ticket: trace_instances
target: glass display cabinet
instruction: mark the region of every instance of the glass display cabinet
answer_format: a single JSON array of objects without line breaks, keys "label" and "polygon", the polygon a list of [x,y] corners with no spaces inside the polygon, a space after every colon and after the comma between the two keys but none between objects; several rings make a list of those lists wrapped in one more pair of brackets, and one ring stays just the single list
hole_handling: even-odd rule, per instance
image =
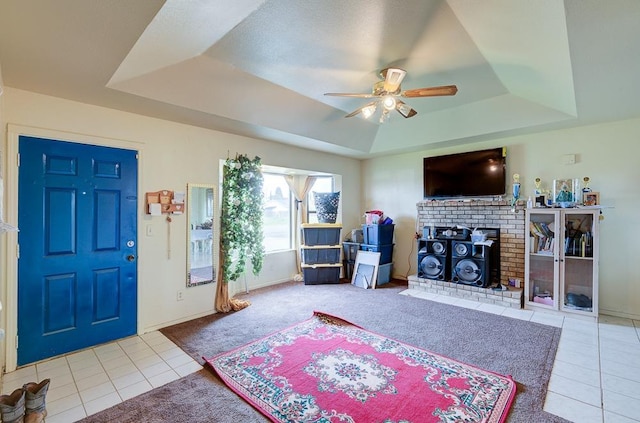
[{"label": "glass display cabinet", "polygon": [[526,222],[527,236],[525,240],[525,307],[532,309],[538,308],[596,317],[598,316],[598,263],[599,209],[566,208],[568,209],[526,209]]}]

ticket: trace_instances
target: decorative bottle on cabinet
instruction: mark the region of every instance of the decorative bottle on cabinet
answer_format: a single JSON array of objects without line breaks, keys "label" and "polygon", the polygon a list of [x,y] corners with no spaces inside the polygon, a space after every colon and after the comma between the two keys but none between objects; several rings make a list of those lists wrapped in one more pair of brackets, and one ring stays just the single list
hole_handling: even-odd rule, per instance
[{"label": "decorative bottle on cabinet", "polygon": [[599,209],[531,209],[526,211],[526,227],[529,232],[525,244],[525,308],[540,308],[595,317],[598,317],[598,265]]}]

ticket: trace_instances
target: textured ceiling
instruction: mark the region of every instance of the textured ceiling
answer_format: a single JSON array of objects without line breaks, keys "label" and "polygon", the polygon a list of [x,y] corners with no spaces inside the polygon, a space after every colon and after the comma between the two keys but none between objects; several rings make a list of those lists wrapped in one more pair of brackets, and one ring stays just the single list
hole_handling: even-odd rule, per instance
[{"label": "textured ceiling", "polygon": [[[521,133],[636,117],[640,116],[637,76],[640,72],[640,2],[633,0],[482,0],[333,0],[311,1],[287,0],[148,0],[142,1],[102,0],[3,0],[0,4],[0,66],[5,85],[31,91],[234,133],[360,158],[462,144]],[[404,99],[418,114],[408,120],[396,113],[384,124],[358,116],[347,119],[343,116],[367,103],[366,99],[324,96],[326,92],[370,92],[381,68],[398,66],[408,71],[401,88],[406,89],[455,84],[459,88],[456,96]]]}]

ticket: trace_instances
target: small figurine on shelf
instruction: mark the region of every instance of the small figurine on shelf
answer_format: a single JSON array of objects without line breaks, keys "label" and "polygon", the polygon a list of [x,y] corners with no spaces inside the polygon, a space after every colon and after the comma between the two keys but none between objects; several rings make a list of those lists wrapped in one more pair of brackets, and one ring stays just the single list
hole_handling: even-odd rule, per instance
[{"label": "small figurine on shelf", "polygon": [[594,203],[592,196],[588,195],[592,192],[592,190],[589,186],[590,181],[590,177],[586,176],[584,177],[583,178],[582,199],[582,204],[588,206],[595,205],[595,201]]},{"label": "small figurine on shelf", "polygon": [[540,177],[536,177],[534,181],[535,185],[535,189],[534,193],[536,197],[542,195],[541,186],[541,179]]},{"label": "small figurine on shelf", "polygon": [[535,187],[534,194],[534,207],[546,207],[550,204],[548,204],[549,191],[541,188],[541,183],[542,181],[540,177],[536,177],[534,180]]},{"label": "small figurine on shelf", "polygon": [[586,177],[583,177],[583,187],[582,191],[583,193],[592,192],[592,189],[589,187],[590,179],[588,176],[584,176]]},{"label": "small figurine on shelf", "polygon": [[513,175],[512,196],[513,196],[511,207],[512,205],[512,210],[515,210],[515,207],[520,196],[520,175],[516,173],[516,174]]}]

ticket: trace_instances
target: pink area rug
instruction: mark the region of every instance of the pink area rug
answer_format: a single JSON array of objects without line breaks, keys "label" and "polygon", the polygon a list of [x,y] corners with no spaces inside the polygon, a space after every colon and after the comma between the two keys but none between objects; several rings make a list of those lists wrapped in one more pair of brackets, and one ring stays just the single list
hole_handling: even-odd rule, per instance
[{"label": "pink area rug", "polygon": [[440,422],[501,422],[505,420],[516,391],[515,383],[512,378],[474,367],[385,337],[368,331],[337,317],[315,312],[310,319],[229,352],[205,360],[228,386],[274,422],[374,422],[397,423]]}]

